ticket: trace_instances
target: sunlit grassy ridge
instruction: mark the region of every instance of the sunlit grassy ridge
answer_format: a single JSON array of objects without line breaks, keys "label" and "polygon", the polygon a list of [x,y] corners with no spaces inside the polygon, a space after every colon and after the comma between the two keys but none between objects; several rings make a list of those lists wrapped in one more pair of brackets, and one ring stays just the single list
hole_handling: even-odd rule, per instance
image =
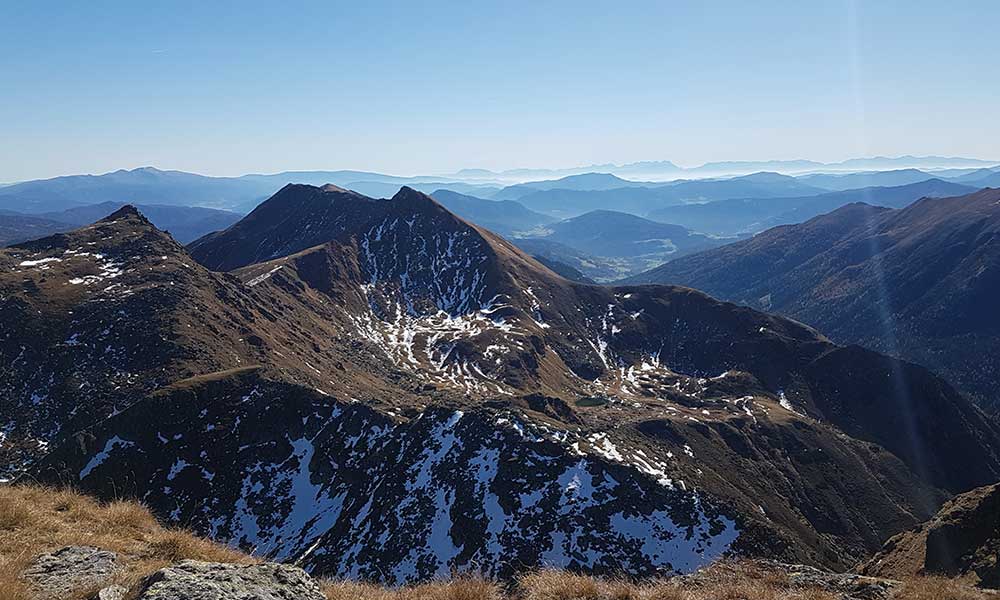
[{"label": "sunlit grassy ridge", "polygon": [[[86,545],[118,552],[126,568],[112,581],[134,590],[138,582],[155,570],[184,559],[232,563],[260,562],[257,558],[182,530],[162,527],[144,506],[129,500],[101,503],[73,491],[30,485],[0,486],[0,600],[32,600],[31,592],[19,575],[35,556],[71,545]],[[514,582],[500,583],[469,576],[392,589],[368,583],[327,581],[321,583],[328,600],[837,600],[841,596],[824,590],[793,587],[787,575],[759,567],[753,562],[732,563],[713,568],[712,575],[694,584],[668,580],[638,583],[620,579],[603,579],[556,570],[544,570],[526,574]],[[995,597],[941,578],[918,578],[905,582],[894,598],[902,600],[978,600]],[[95,589],[79,589],[63,600],[83,600],[95,594]]]},{"label": "sunlit grassy ridge", "polygon": [[[142,504],[129,501],[99,503],[76,492],[45,487],[17,485],[0,487],[0,600],[27,600],[33,597],[19,575],[35,556],[71,545],[91,546],[116,552],[122,557],[125,567],[113,583],[130,587],[155,570],[184,559],[237,563],[256,562],[254,558],[220,544],[213,543],[183,530],[163,528]],[[67,600],[85,598],[96,590],[83,589]]]}]

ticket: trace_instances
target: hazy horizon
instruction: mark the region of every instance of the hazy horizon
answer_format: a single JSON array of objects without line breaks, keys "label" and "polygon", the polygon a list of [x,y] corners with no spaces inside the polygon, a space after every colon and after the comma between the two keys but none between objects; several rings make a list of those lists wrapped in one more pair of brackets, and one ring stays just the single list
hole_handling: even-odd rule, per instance
[{"label": "hazy horizon", "polygon": [[145,166],[217,175],[304,170],[362,170],[398,174],[447,174],[462,169],[560,168],[666,159],[684,166],[720,161],[801,159],[834,162],[856,156],[938,155],[994,158],[1000,123],[993,115],[1000,82],[992,77],[992,24],[1000,14],[999,4],[979,0],[951,8],[930,3],[829,1],[789,5],[728,2],[711,6],[641,2],[622,7],[564,2],[472,6],[443,2],[417,5],[308,3],[289,8],[254,1],[234,8],[181,3],[152,7],[118,1],[53,10],[43,5],[8,7],[0,24],[0,57],[6,89],[0,107],[6,143],[0,148],[0,181],[7,182]]},{"label": "hazy horizon", "polygon": [[[153,169],[163,172],[179,172],[209,177],[230,178],[258,175],[265,176],[291,172],[326,172],[355,171],[402,178],[414,177],[421,178],[441,177],[474,181],[473,177],[460,177],[462,171],[487,171],[498,176],[509,175],[519,171],[536,172],[539,177],[545,177],[547,172],[551,172],[552,177],[566,177],[566,172],[574,171],[580,174],[611,174],[615,169],[643,163],[671,163],[680,169],[676,174],[680,177],[709,177],[738,175],[738,172],[714,171],[697,171],[713,164],[724,163],[741,163],[754,164],[793,162],[813,162],[823,166],[813,170],[786,171],[776,167],[776,172],[788,172],[794,175],[817,173],[857,173],[867,170],[863,168],[846,168],[838,169],[821,167],[836,167],[844,162],[855,160],[893,160],[939,158],[958,161],[966,160],[984,163],[981,168],[1000,167],[1000,160],[971,156],[916,155],[874,156],[851,156],[838,161],[824,162],[806,158],[770,159],[739,159],[692,164],[668,159],[652,159],[629,162],[610,162],[599,164],[556,166],[544,165],[523,165],[507,169],[494,170],[476,166],[467,166],[448,172],[415,172],[407,173],[375,171],[370,169],[330,167],[326,168],[271,170],[267,169],[233,173],[212,173],[196,170],[175,169],[158,165],[131,165],[104,171],[63,173],[32,179],[0,181],[0,185],[5,185],[70,176],[98,176],[111,174],[120,171],[135,171],[145,169]],[[921,168],[928,171],[978,167],[973,164],[959,167],[943,165]],[[921,169],[919,166],[901,166],[875,170]],[[532,181],[531,172],[520,180]]]}]

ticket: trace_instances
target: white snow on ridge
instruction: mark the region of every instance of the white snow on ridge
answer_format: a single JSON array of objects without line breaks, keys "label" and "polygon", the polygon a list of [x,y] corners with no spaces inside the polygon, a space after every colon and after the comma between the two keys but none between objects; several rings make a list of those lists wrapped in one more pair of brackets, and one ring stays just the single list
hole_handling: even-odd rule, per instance
[{"label": "white snow on ridge", "polygon": [[265,281],[271,277],[275,273],[281,269],[284,265],[283,264],[277,266],[262,274],[256,276],[246,282],[246,286],[252,287],[257,285]]},{"label": "white snow on ridge", "polygon": [[116,435],[107,441],[102,451],[95,454],[83,469],[79,472],[79,479],[81,480],[87,477],[92,471],[103,463],[109,456],[112,451],[117,447],[127,448],[134,445],[132,441],[125,440]]},{"label": "white snow on ridge", "polygon": [[18,266],[25,267],[31,267],[35,266],[44,265],[48,263],[57,262],[62,262],[62,259],[54,257],[49,257],[35,260],[25,260],[20,262]]}]

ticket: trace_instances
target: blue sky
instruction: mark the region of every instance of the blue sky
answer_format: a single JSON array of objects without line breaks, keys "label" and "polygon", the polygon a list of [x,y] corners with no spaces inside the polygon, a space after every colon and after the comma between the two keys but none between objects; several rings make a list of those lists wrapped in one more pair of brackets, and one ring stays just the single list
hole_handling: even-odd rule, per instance
[{"label": "blue sky", "polygon": [[798,158],[837,160],[857,155],[940,154],[1000,159],[1000,79],[996,70],[996,24],[1000,19],[1000,2],[862,2],[810,0],[802,2],[302,2],[4,2],[0,8],[0,182],[149,165],[220,175],[300,169],[366,169],[400,174],[443,173],[462,168],[562,167],[590,163],[670,160],[686,166],[714,160]]}]

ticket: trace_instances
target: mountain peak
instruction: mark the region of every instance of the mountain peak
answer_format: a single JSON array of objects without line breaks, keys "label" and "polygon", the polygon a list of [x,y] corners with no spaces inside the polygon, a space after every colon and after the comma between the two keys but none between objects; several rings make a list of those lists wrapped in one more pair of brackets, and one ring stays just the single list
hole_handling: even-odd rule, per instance
[{"label": "mountain peak", "polygon": [[769,171],[762,171],[746,175],[736,178],[744,181],[748,181],[762,183],[794,181],[794,178],[777,172]]},{"label": "mountain peak", "polygon": [[103,222],[111,222],[133,217],[142,219],[144,222],[146,219],[135,206],[131,204],[126,204],[101,220]]},{"label": "mountain peak", "polygon": [[457,218],[433,198],[429,195],[409,187],[410,186],[402,186],[398,192],[390,199],[396,209],[400,209],[422,211],[430,211],[436,213],[446,214],[450,217]]},{"label": "mountain peak", "polygon": [[437,204],[430,196],[412,188],[404,185],[399,190],[392,198],[393,201],[400,202],[429,202]]}]

